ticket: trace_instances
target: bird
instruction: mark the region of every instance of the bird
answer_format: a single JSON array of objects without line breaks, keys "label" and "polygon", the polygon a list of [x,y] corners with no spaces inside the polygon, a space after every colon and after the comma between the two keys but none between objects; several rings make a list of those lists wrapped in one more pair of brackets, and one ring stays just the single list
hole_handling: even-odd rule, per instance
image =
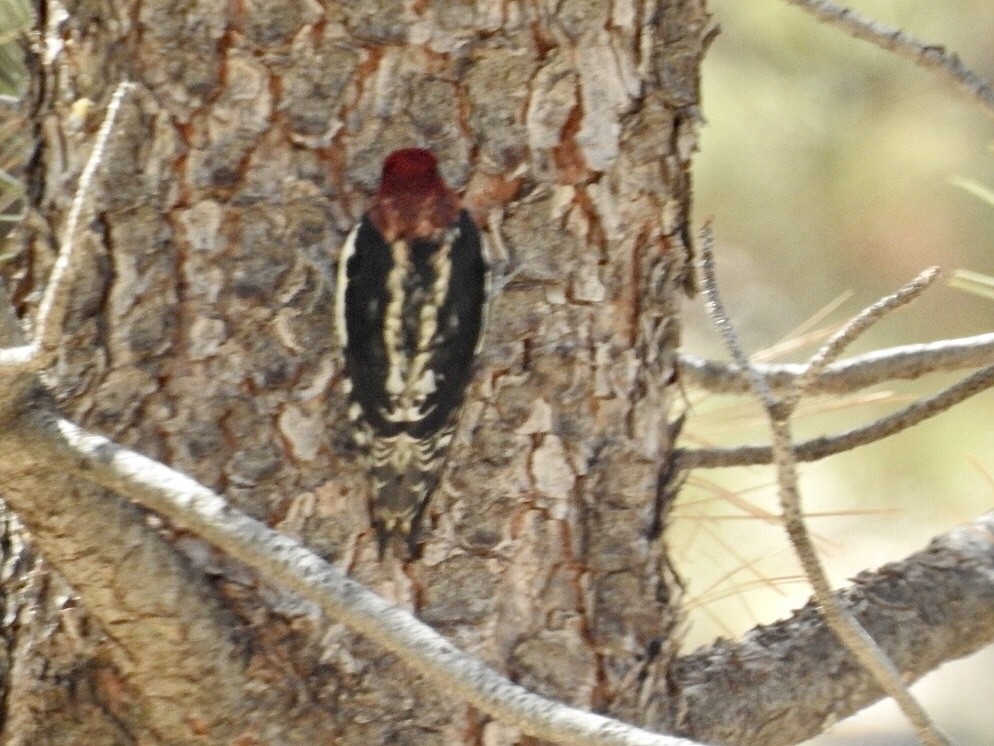
[{"label": "bird", "polygon": [[348,417],[371,484],[371,514],[381,560],[388,544],[398,540],[409,558],[418,556],[420,524],[427,504],[440,479],[482,337],[488,290],[488,268],[484,241],[478,225],[440,174],[436,157],[426,148],[405,148],[391,152],[383,162],[379,186],[362,217],[348,235],[340,252],[336,283],[335,324],[342,354]]}]

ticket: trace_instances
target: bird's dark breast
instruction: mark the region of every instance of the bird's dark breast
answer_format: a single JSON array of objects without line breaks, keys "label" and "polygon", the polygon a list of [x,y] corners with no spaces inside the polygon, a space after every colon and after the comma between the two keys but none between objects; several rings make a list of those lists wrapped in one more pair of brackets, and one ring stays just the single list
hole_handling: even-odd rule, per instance
[{"label": "bird's dark breast", "polygon": [[399,240],[390,245],[369,219],[364,219],[355,238],[356,251],[348,259],[344,318],[347,331],[346,372],[352,384],[350,399],[362,409],[363,416],[377,436],[391,437],[403,432],[420,439],[444,427],[458,408],[471,375],[475,349],[481,332],[486,272],[479,235],[464,210],[455,225],[439,232],[439,239]]}]

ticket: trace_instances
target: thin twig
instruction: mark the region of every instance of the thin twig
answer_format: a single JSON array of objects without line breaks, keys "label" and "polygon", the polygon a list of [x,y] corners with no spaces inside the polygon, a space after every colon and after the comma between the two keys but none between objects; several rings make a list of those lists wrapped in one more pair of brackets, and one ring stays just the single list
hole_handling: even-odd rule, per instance
[{"label": "thin twig", "polygon": [[788,536],[814,592],[829,627],[884,691],[897,702],[921,739],[929,746],[939,746],[950,743],[931,722],[928,716],[903,684],[899,671],[853,616],[836,599],[804,521],[790,423],[791,412],[802,394],[805,380],[809,380],[847,344],[890,308],[921,291],[934,278],[924,274],[907,288],[857,316],[816,353],[806,366],[793,391],[789,391],[783,401],[776,400],[765,380],[749,363],[721,301],[715,278],[710,225],[705,225],[700,242],[702,273],[708,309],[733,358],[745,372],[766,409],[771,424],[773,460],[776,465],[781,509]]},{"label": "thin twig", "polygon": [[764,406],[768,410],[776,407],[776,401],[763,376],[752,366],[739,343],[738,337],[727,313],[717,289],[712,253],[713,237],[711,222],[707,221],[702,228],[700,239],[706,250],[701,262],[701,270],[703,282],[703,291],[708,312],[717,328],[734,360],[749,382]]},{"label": "thin twig", "polygon": [[0,350],[0,372],[6,375],[39,370],[49,365],[56,354],[63,331],[63,323],[69,299],[69,291],[78,261],[77,245],[81,238],[81,228],[93,206],[94,196],[93,181],[100,166],[124,98],[133,87],[132,83],[122,82],[115,90],[87,161],[79,180],[66,223],[63,241],[39,306],[32,341],[27,345]]},{"label": "thin twig", "polygon": [[[933,372],[947,372],[994,364],[994,332],[969,337],[888,348],[845,359],[829,365],[807,387],[808,394],[844,394],[893,380],[914,380]],[[710,360],[682,353],[679,358],[679,373],[681,382],[715,393],[746,393],[752,390],[749,379],[735,363]],[[752,367],[766,379],[767,383],[774,392],[781,393],[792,387],[805,368],[804,364],[765,364],[753,363]]]},{"label": "thin twig", "polygon": [[942,45],[924,43],[899,29],[883,24],[850,9],[826,0],[784,0],[789,4],[800,8],[828,24],[836,27],[855,37],[902,56],[920,67],[931,70],[979,105],[988,116],[994,117],[994,89],[982,78],[964,65],[956,54],[948,52]]},{"label": "thin twig", "polygon": [[789,419],[771,416],[774,458],[777,467],[780,501],[786,531],[829,627],[848,650],[873,677],[876,682],[899,706],[914,728],[920,739],[928,746],[948,746],[951,742],[934,725],[928,715],[906,687],[897,668],[860,623],[839,601],[834,593],[803,518]]},{"label": "thin twig", "polygon": [[[872,423],[832,436],[823,436],[795,445],[795,457],[801,461],[814,461],[878,441],[914,426],[949,409],[965,400],[994,386],[994,364],[978,371],[932,396],[918,401]],[[748,445],[739,447],[719,448],[678,449],[675,456],[679,469],[716,468],[769,464],[773,462],[772,447]]]},{"label": "thin twig", "polygon": [[880,300],[866,308],[846,324],[827,341],[807,363],[803,372],[795,382],[792,390],[785,398],[783,404],[787,409],[792,410],[822,372],[830,364],[860,335],[889,312],[909,303],[921,295],[939,276],[939,267],[932,267],[922,272],[909,283],[896,292]]}]

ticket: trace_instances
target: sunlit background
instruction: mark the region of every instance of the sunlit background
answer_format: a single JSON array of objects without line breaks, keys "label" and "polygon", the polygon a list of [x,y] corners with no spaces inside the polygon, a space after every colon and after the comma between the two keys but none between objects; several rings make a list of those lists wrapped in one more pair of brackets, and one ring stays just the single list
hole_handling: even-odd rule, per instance
[{"label": "sunlit background", "polygon": [[[856,344],[850,352],[994,331],[994,302],[950,288],[945,281],[957,267],[994,275],[994,208],[951,182],[958,176],[994,187],[994,120],[931,73],[825,25],[780,0],[711,0],[710,7],[722,29],[705,60],[703,79],[704,126],[695,167],[696,219],[714,216],[719,284],[749,352],[758,352],[799,336],[808,320],[842,300],[814,329],[842,321],[935,263],[945,277],[919,301],[886,319]],[[858,451],[801,467],[804,503],[833,583],[923,548],[932,536],[994,507],[994,393],[989,392],[914,429]],[[697,471],[681,495],[671,536],[690,595],[688,649],[784,616],[809,598],[781,526],[769,468]],[[851,7],[929,42],[946,45],[987,80],[994,80],[994,5],[988,0],[861,0]],[[965,661],[949,664],[914,688],[930,712],[960,744],[994,744],[994,651],[989,649]],[[844,401],[813,399],[797,427],[802,438],[847,429],[892,411],[909,397],[935,392],[959,377],[942,375],[903,385],[881,387]],[[683,446],[766,442],[768,438],[758,407],[741,399],[689,393],[692,405]],[[881,704],[845,722],[811,744],[917,744],[894,706]],[[699,355],[727,358],[698,301],[689,310],[684,349]],[[810,343],[769,359],[796,362],[815,349]]]}]

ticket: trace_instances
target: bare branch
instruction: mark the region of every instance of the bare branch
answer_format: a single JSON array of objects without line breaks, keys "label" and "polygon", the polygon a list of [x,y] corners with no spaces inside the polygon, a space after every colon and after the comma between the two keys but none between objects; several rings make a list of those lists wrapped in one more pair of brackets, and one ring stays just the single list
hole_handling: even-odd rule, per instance
[{"label": "bare branch", "polygon": [[[801,461],[814,461],[868,444],[905,430],[949,409],[961,402],[994,386],[994,366],[989,366],[932,396],[918,401],[892,414],[861,427],[833,436],[823,436],[803,442],[794,448],[796,458]],[[726,467],[769,464],[773,462],[772,449],[768,446],[741,446],[730,448],[679,449],[673,455],[681,469]]]},{"label": "bare branch", "polygon": [[33,339],[29,344],[0,350],[0,373],[10,375],[25,371],[37,371],[50,364],[60,343],[70,288],[78,261],[76,246],[81,237],[81,229],[93,204],[93,181],[100,166],[123,100],[134,85],[128,82],[122,82],[116,89],[108,106],[106,114],[95,140],[90,156],[83,170],[69,211],[62,244],[47,284],[38,310]]},{"label": "bare branch", "polygon": [[88,434],[64,419],[38,436],[44,438],[54,464],[61,464],[169,518],[176,525],[196,533],[230,555],[255,569],[269,583],[293,590],[318,605],[333,618],[378,643],[439,686],[499,720],[513,724],[529,735],[559,743],[599,746],[695,746],[690,740],[651,733],[618,721],[549,701],[511,682],[476,659],[462,652],[426,625],[353,580],[287,536],[273,530],[228,505],[224,499],[193,480],[161,464],[119,446],[98,435]]},{"label": "bare branch", "polygon": [[803,569],[814,591],[815,597],[829,627],[849,651],[872,676],[875,681],[899,706],[914,728],[917,735],[927,746],[946,746],[951,742],[939,731],[926,712],[907,688],[898,669],[861,624],[836,598],[804,520],[788,414],[778,417],[771,411],[774,459],[777,466],[780,502],[786,530]]},{"label": "bare branch", "polygon": [[[970,337],[894,347],[863,354],[828,365],[807,387],[808,394],[841,394],[850,393],[891,380],[914,380],[933,372],[946,372],[994,364],[994,332]],[[681,381],[714,393],[746,393],[751,390],[749,379],[738,365],[721,361],[713,361],[682,353],[679,360]],[[765,364],[753,363],[752,367],[766,379],[773,392],[782,393],[791,387],[804,370],[804,364]]]},{"label": "bare branch", "polygon": [[771,426],[773,459],[777,468],[778,490],[785,528],[806,575],[814,590],[817,601],[831,630],[888,695],[894,699],[912,724],[918,736],[929,746],[942,746],[949,741],[931,721],[924,710],[906,688],[896,667],[861,625],[836,599],[804,521],[790,423],[791,413],[804,392],[803,387],[851,341],[887,312],[917,296],[938,274],[934,270],[921,275],[907,287],[862,312],[835,335],[811,358],[793,390],[789,390],[782,401],[776,401],[764,378],[751,368],[721,301],[714,272],[711,226],[705,226],[700,243],[702,272],[708,309],[733,358],[744,370],[767,411]]},{"label": "bare branch", "polygon": [[776,401],[766,381],[750,363],[741,346],[737,335],[726,312],[718,290],[713,261],[713,234],[710,222],[706,222],[701,231],[700,239],[702,246],[701,270],[704,294],[708,311],[734,361],[750,383],[753,391],[760,399],[766,409],[770,410],[776,407]]},{"label": "bare branch", "polygon": [[902,56],[920,67],[931,70],[979,105],[988,116],[994,117],[994,91],[988,83],[964,65],[956,54],[947,52],[944,46],[925,43],[894,27],[888,26],[847,8],[826,0],[784,0],[789,4],[800,8],[828,24],[836,27],[855,37]]},{"label": "bare branch", "polygon": [[825,343],[808,362],[803,373],[798,377],[792,390],[788,394],[783,403],[786,408],[792,410],[801,397],[807,392],[813,382],[821,373],[827,365],[835,361],[846,347],[888,313],[912,301],[921,295],[939,277],[939,268],[933,267],[924,271],[901,289],[866,308],[846,324]]},{"label": "bare branch", "polygon": [[[880,699],[884,693],[836,640],[813,601],[787,619],[755,629],[736,641],[722,641],[678,659],[670,670],[673,688],[686,698],[678,707],[683,716],[677,732],[708,743],[733,743],[739,746],[785,746],[803,741],[823,731],[827,721],[841,720]],[[909,681],[914,681],[945,662],[971,654],[994,642],[994,511],[932,540],[927,548],[877,570],[860,572],[851,586],[835,596],[865,626]],[[673,711],[669,691],[655,693],[646,711]]]}]

